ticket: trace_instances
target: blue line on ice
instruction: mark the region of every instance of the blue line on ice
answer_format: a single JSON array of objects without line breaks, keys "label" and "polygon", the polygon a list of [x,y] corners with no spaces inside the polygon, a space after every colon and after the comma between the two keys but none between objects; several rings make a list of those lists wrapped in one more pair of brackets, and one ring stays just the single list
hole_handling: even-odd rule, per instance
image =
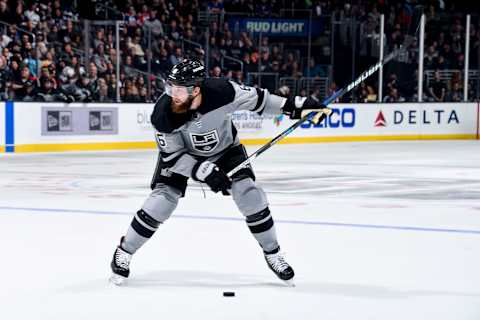
[{"label": "blue line on ice", "polygon": [[[468,234],[480,234],[480,230],[455,229],[443,228],[420,227],[408,226],[380,225],[363,224],[330,222],[318,221],[294,220],[275,219],[275,222],[288,224],[311,225],[357,228],[374,229],[383,229],[408,231],[431,232],[453,233]],[[72,213],[93,214],[116,215],[129,215],[133,216],[132,212],[107,211],[89,210],[56,209],[52,208],[36,208],[16,207],[0,206],[0,211],[22,211],[31,212],[54,213]],[[194,219],[201,220],[234,221],[244,221],[244,218],[211,216],[199,216],[180,214],[174,214],[172,218]]]}]

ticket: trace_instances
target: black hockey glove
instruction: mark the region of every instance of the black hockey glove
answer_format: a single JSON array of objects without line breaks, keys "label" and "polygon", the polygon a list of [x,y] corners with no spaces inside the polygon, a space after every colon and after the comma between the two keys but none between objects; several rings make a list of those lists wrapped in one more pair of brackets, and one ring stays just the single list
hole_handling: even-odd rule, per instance
[{"label": "black hockey glove", "polygon": [[225,173],[215,164],[209,161],[202,161],[204,162],[199,162],[193,167],[192,172],[192,178],[197,181],[204,182],[210,187],[212,191],[216,193],[221,191],[225,194],[230,187],[231,189],[231,181]]},{"label": "black hockey glove", "polygon": [[282,109],[282,112],[290,117],[290,119],[300,119],[308,114],[312,112],[318,112],[309,120],[314,124],[318,124],[323,114],[329,116],[332,112],[332,110],[321,103],[312,98],[308,97],[308,98],[296,96],[294,97],[288,97]]}]

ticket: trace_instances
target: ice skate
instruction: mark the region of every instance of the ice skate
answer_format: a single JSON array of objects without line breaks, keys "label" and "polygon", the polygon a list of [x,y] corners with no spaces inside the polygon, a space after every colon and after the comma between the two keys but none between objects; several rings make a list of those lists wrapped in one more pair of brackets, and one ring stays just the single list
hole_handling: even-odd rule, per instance
[{"label": "ice skate", "polygon": [[[131,259],[132,255],[126,251],[122,249],[120,244],[116,249],[113,256],[111,264],[112,274],[109,281],[116,285],[122,285],[127,279],[129,275],[130,269],[129,271],[129,266]],[[123,241],[123,237],[121,241]]]},{"label": "ice skate", "polygon": [[295,286],[293,279],[294,275],[294,272],[291,266],[285,261],[285,257],[283,255],[280,251],[279,247],[276,252],[268,253],[264,253],[266,262],[271,270],[282,280],[289,286]]}]

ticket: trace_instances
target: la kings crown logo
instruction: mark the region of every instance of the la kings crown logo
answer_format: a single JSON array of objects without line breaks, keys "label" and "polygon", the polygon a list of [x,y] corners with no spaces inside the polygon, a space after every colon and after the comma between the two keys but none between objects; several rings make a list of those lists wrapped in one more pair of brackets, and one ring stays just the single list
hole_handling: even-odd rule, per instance
[{"label": "la kings crown logo", "polygon": [[198,134],[190,133],[190,138],[192,143],[192,147],[196,150],[203,153],[207,153],[213,150],[218,146],[219,142],[219,140],[217,130],[212,130],[212,131],[202,134]]}]

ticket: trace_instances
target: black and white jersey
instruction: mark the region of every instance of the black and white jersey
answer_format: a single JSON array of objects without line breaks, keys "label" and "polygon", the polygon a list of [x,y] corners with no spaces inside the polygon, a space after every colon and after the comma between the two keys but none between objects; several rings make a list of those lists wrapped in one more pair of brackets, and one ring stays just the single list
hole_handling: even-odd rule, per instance
[{"label": "black and white jersey", "polygon": [[171,98],[167,94],[162,95],[156,103],[151,118],[151,122],[154,127],[157,142],[163,162],[169,164],[170,171],[190,178],[193,166],[200,160],[216,161],[228,148],[240,144],[236,129],[231,118],[232,113],[239,110],[247,110],[261,114],[266,113],[279,114],[286,99],[269,93],[267,90],[237,84],[226,79],[212,78],[204,81],[201,87],[202,100],[201,104],[196,110],[181,114],[174,114],[171,109]]}]

